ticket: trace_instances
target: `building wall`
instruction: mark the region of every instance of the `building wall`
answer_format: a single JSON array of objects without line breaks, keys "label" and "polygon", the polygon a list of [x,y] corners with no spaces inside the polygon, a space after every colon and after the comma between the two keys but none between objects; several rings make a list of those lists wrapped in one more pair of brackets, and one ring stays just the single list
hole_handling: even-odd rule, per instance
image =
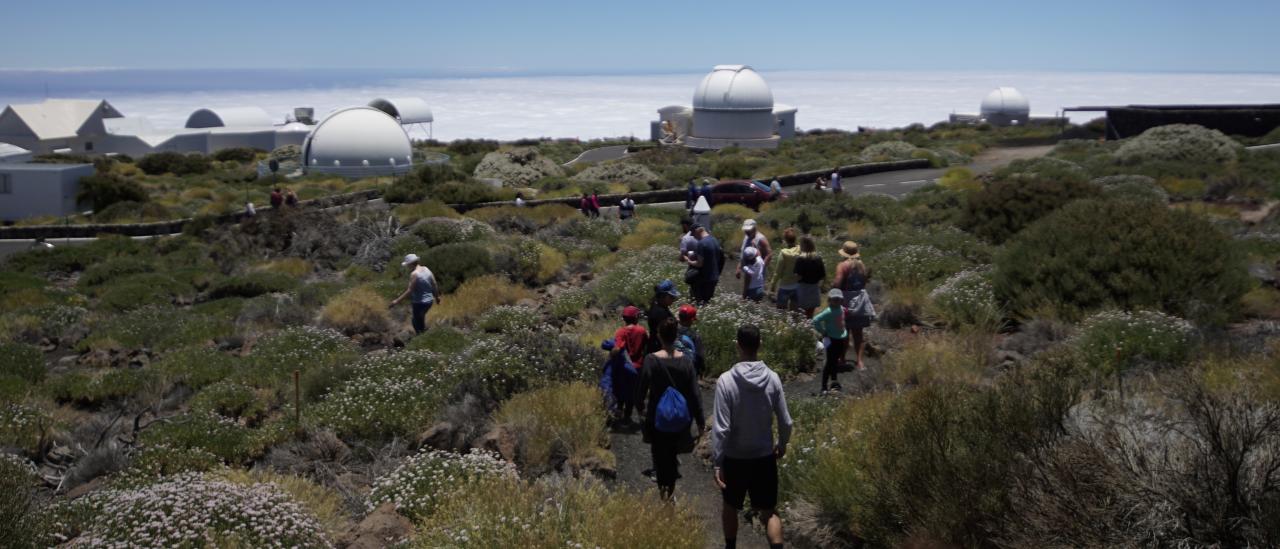
[{"label": "building wall", "polygon": [[766,139],[774,136],[775,119],[772,110],[748,111],[719,111],[699,110],[695,109],[693,115],[693,122],[690,135],[703,138],[732,139]]},{"label": "building wall", "polygon": [[77,212],[75,196],[78,190],[80,178],[94,174],[94,168],[91,164],[73,165],[61,165],[54,169],[32,169],[27,165],[0,165],[0,180],[8,180],[9,194],[0,194],[0,221],[12,221],[35,216],[59,216]]},{"label": "building wall", "polygon": [[794,138],[795,134],[795,120],[796,110],[789,111],[775,114],[775,118],[777,127],[776,131],[779,137],[784,140],[789,140]]}]

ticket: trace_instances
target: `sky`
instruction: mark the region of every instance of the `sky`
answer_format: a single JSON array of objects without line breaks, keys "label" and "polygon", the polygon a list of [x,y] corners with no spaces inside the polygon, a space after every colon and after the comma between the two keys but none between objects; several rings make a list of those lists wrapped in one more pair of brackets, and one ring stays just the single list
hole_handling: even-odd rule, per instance
[{"label": "sky", "polygon": [[1075,0],[1071,2],[918,0],[724,1],[483,1],[368,0],[361,2],[320,0],[118,1],[63,0],[58,2],[10,2],[3,8],[4,32],[0,32],[0,69],[142,68],[147,69],[267,68],[398,69],[429,75],[665,73],[704,70],[719,63],[748,63],[762,70],[1008,70],[1280,73],[1280,42],[1274,39],[1275,22],[1280,20],[1280,0]]}]

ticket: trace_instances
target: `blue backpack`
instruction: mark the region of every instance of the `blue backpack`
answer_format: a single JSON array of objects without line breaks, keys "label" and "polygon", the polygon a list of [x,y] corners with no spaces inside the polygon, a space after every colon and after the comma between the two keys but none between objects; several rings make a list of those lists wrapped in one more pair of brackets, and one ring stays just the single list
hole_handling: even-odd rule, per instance
[{"label": "blue backpack", "polygon": [[659,431],[669,433],[677,433],[688,429],[692,421],[686,399],[674,386],[674,383],[667,368],[664,364],[662,367],[667,375],[670,385],[663,393],[657,403],[654,420],[655,428]]}]

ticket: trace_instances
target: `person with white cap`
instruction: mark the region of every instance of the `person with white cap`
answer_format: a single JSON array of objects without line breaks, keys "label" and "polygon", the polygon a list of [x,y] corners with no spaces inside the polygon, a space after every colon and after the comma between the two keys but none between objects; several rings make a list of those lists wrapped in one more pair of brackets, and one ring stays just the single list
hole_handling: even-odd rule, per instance
[{"label": "person with white cap", "polygon": [[740,261],[735,277],[742,278],[747,261],[745,258],[745,252],[747,248],[755,248],[758,253],[757,256],[766,266],[772,258],[772,251],[771,246],[767,238],[757,230],[757,222],[753,219],[748,219],[744,221],[742,228],[744,235],[743,241],[740,247]]},{"label": "person with white cap", "polygon": [[426,329],[425,320],[427,313],[432,306],[442,302],[437,283],[432,272],[426,267],[420,264],[420,257],[411,253],[405,256],[401,266],[410,269],[409,284],[405,291],[390,303],[390,308],[395,306],[401,301],[409,297],[412,308],[411,321],[416,334],[422,334]]},{"label": "person with white cap", "polygon": [[822,345],[826,353],[821,382],[821,390],[825,393],[829,389],[839,391],[841,387],[838,382],[837,375],[848,344],[848,332],[845,321],[844,293],[838,288],[832,288],[828,293],[828,306],[812,318],[812,325],[822,338]]},{"label": "person with white cap", "polygon": [[764,280],[765,263],[755,247],[748,247],[744,249],[740,269],[745,275],[743,287],[743,297],[751,301],[760,302],[764,296]]}]

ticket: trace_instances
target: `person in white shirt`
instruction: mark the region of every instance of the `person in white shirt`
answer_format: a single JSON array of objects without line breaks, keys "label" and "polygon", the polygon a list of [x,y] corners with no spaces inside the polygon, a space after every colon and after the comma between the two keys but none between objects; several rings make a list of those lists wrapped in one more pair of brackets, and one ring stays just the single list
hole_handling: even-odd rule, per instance
[{"label": "person in white shirt", "polygon": [[523,193],[517,193],[515,200],[515,207],[525,207],[526,203],[523,197]]},{"label": "person in white shirt", "polygon": [[760,303],[763,299],[765,282],[764,278],[765,264],[757,249],[753,247],[748,247],[743,250],[741,270],[744,276],[743,291],[743,298]]},{"label": "person in white shirt", "polygon": [[833,193],[842,193],[843,187],[842,180],[839,171],[838,165],[833,171],[831,175],[830,182],[830,187]]},{"label": "person in white shirt", "polygon": [[781,196],[783,192],[782,186],[776,176],[772,181],[770,186],[772,195],[775,199]]},{"label": "person in white shirt", "polygon": [[619,204],[618,210],[620,219],[623,220],[629,219],[635,216],[636,204],[629,194],[623,197]]},{"label": "person in white shirt", "polygon": [[679,261],[684,262],[689,253],[696,251],[698,243],[697,238],[692,235],[691,229],[693,225],[692,219],[686,217],[681,220],[681,224],[683,232],[679,244],[680,254]]}]

